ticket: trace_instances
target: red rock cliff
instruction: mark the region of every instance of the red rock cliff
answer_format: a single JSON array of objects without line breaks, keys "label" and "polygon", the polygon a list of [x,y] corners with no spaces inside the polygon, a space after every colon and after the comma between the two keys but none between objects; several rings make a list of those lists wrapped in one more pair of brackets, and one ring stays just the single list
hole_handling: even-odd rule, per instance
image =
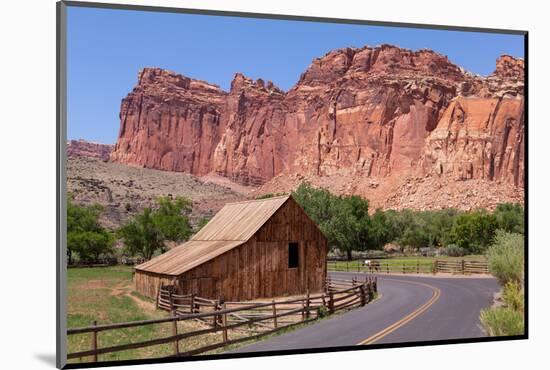
[{"label": "red rock cliff", "polygon": [[111,160],[152,168],[203,175],[212,171],[242,183],[262,184],[279,175],[298,173],[320,177],[341,176],[378,178],[399,177],[414,174],[422,176],[446,177],[456,180],[481,179],[523,186],[524,142],[523,61],[505,55],[498,59],[495,72],[486,78],[467,73],[444,57],[430,50],[411,51],[388,45],[375,47],[351,48],[336,50],[314,60],[290,91],[284,93],[270,82],[250,79],[237,72],[227,93],[216,86],[156,68],[147,68],[140,72],[137,86],[122,102],[120,115],[121,123],[119,137]]}]

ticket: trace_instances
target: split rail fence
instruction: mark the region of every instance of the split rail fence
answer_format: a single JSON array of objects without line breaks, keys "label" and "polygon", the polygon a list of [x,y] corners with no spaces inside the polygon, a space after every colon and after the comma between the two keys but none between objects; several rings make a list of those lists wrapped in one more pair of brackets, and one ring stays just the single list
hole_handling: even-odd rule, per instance
[{"label": "split rail fence", "polygon": [[[282,329],[309,322],[341,310],[364,306],[374,299],[377,289],[377,281],[375,277],[366,277],[361,281],[355,279],[349,280],[328,278],[325,285],[325,292],[316,294],[307,294],[301,297],[282,300],[239,302],[212,300],[190,294],[186,295],[177,295],[171,286],[163,286],[159,291],[157,299],[157,308],[171,312],[169,317],[159,319],[101,325],[94,325],[87,327],[67,329],[69,335],[90,334],[90,349],[67,354],[67,359],[75,359],[89,357],[93,363],[99,361],[99,356],[111,353],[160,345],[172,345],[172,354],[168,357],[177,356],[189,356],[215,350],[229,345],[251,340],[276,332]],[[100,347],[100,334],[113,335],[111,331],[167,323],[171,325],[171,335],[165,337],[106,347]],[[196,337],[215,334],[220,335],[215,342],[189,349],[181,350],[185,341]],[[177,323],[185,320],[193,320],[202,322],[201,329],[180,333]]]},{"label": "split rail fence", "polygon": [[440,273],[463,274],[489,274],[488,264],[486,260],[464,260],[440,260],[428,261],[414,260],[396,263],[389,260],[373,260],[370,266],[365,265],[363,260],[345,261],[327,261],[327,270],[337,272],[356,272],[379,273],[393,274],[397,273],[404,274],[431,274]]}]

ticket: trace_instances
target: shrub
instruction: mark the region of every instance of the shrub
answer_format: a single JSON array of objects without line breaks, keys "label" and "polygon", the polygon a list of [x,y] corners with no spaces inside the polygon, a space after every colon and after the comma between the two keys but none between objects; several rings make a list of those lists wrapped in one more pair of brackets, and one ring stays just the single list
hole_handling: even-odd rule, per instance
[{"label": "shrub", "polygon": [[524,268],[524,239],[523,235],[515,233],[510,233],[503,230],[497,230],[494,242],[488,249],[487,254],[490,272],[495,275],[504,286],[502,292],[502,296],[504,303],[504,307],[481,311],[481,320],[489,335],[493,336],[516,335],[524,334],[524,295],[523,290]]},{"label": "shrub", "polygon": [[523,313],[515,310],[509,307],[500,307],[500,308],[484,310],[481,313],[481,321],[484,327],[490,336],[501,336],[520,335],[524,334],[524,320]]},{"label": "shrub", "polygon": [[316,315],[320,318],[323,318],[329,315],[328,310],[324,305],[320,305],[318,308],[318,315]]},{"label": "shrub", "polygon": [[196,233],[201,230],[204,226],[206,226],[210,220],[210,218],[208,217],[202,217],[198,222],[196,226],[195,227],[195,231]]},{"label": "shrub", "polygon": [[497,230],[494,242],[487,250],[487,255],[490,271],[494,276],[498,278],[502,285],[512,281],[522,284],[524,276],[524,236],[520,234],[506,232],[502,230]]},{"label": "shrub", "polygon": [[266,193],[261,195],[260,195],[255,198],[257,200],[266,199],[270,198],[275,197],[286,195],[286,193]]},{"label": "shrub", "polygon": [[524,294],[521,286],[518,282],[510,281],[505,286],[502,294],[503,300],[506,306],[512,309],[517,311],[524,312]]},{"label": "shrub", "polygon": [[448,256],[455,257],[461,257],[466,255],[467,254],[467,250],[454,244],[451,244],[444,248],[443,253],[444,254]]}]

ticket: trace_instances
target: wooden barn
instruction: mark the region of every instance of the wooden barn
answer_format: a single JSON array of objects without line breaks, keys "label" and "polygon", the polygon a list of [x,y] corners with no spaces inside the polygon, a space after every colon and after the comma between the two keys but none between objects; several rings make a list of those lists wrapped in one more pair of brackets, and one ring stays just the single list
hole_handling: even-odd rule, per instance
[{"label": "wooden barn", "polygon": [[134,279],[137,291],[145,295],[155,299],[160,285],[174,285],[180,294],[194,293],[205,298],[238,301],[289,295],[304,294],[308,291],[313,292],[322,291],[326,276],[326,259],[328,248],[327,239],[315,224],[291,196],[283,196],[258,200],[246,201],[226,204],[191,240],[163,254],[135,267]]}]

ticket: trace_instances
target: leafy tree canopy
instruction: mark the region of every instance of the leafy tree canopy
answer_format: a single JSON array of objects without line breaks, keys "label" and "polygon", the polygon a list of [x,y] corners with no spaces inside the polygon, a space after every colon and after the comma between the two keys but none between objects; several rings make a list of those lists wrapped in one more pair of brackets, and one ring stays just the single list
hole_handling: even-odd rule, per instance
[{"label": "leafy tree canopy", "polygon": [[179,197],[174,200],[166,197],[162,197],[158,199],[158,208],[154,210],[150,208],[146,208],[118,230],[118,235],[123,241],[126,248],[126,252],[131,255],[139,255],[146,259],[150,259],[157,251],[163,252],[166,248],[165,241],[181,242],[187,240],[193,232],[187,215],[191,212],[192,203],[189,199]]},{"label": "leafy tree canopy", "polygon": [[163,238],[170,241],[179,242],[187,240],[193,232],[192,228],[189,222],[188,215],[192,209],[192,202],[186,198],[178,197],[173,201],[170,198],[162,197],[158,199],[159,208],[152,213],[153,222],[163,235]]},{"label": "leafy tree canopy", "polygon": [[524,233],[524,210],[520,204],[499,204],[493,213],[483,210],[464,212],[453,209],[446,209],[430,211],[415,211],[407,209],[399,211],[391,210],[383,211],[379,209],[369,215],[369,202],[358,196],[338,196],[325,189],[313,187],[310,183],[303,182],[292,195],[328,238],[329,245],[345,253],[351,258],[351,250],[365,250],[380,249],[388,243],[393,242],[402,246],[407,246],[418,249],[424,247],[444,247],[452,245],[455,250],[461,253],[475,254],[483,253],[492,242],[497,229],[520,234]]},{"label": "leafy tree canopy", "polygon": [[109,254],[113,252],[112,248],[115,240],[113,234],[108,230],[102,227],[99,222],[99,218],[102,211],[102,207],[98,205],[84,206],[79,206],[73,203],[73,199],[69,196],[67,206],[67,246],[70,252],[76,252],[82,260],[96,260],[102,255]]}]

